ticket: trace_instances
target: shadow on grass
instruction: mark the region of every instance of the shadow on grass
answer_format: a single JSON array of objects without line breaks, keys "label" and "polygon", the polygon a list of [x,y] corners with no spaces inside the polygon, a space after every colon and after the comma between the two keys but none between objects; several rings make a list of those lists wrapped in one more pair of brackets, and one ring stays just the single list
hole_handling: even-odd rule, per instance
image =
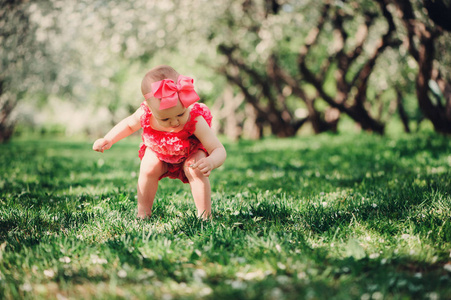
[{"label": "shadow on grass", "polygon": [[[381,183],[395,174],[399,177],[408,179],[417,175],[419,171],[418,167],[435,166],[443,165],[438,159],[447,155],[446,149],[450,148],[449,140],[444,137],[431,137],[427,135],[413,136],[395,140],[385,137],[352,136],[344,137],[340,139],[331,138],[326,135],[313,138],[286,140],[274,140],[268,139],[258,144],[262,147],[255,148],[255,143],[246,141],[230,146],[230,151],[240,153],[235,157],[231,156],[226,163],[225,174],[230,170],[231,174],[240,174],[240,176],[229,175],[228,186],[235,187],[251,182],[251,188],[267,190],[276,190],[280,188],[289,193],[296,193],[311,194],[333,191],[337,188],[352,188],[370,179],[376,184]],[[349,143],[343,143],[347,138]]]},{"label": "shadow on grass", "polygon": [[[362,224],[381,234],[390,236],[399,234],[399,222],[410,222],[414,228],[414,232],[435,242],[440,241],[451,242],[451,223],[445,220],[442,215],[437,215],[441,210],[440,206],[431,210],[431,202],[437,202],[437,199],[423,198],[430,193],[430,186],[412,188],[402,187],[400,191],[394,192],[380,191],[372,194],[371,198],[363,197],[365,200],[344,200],[336,206],[326,206],[316,203],[309,203],[299,212],[300,220],[304,226],[315,233],[323,233],[331,230],[335,231],[338,227],[345,228],[354,221]],[[450,197],[445,192],[442,197]],[[429,210],[424,208],[429,206]],[[435,233],[430,235],[431,231]]]}]

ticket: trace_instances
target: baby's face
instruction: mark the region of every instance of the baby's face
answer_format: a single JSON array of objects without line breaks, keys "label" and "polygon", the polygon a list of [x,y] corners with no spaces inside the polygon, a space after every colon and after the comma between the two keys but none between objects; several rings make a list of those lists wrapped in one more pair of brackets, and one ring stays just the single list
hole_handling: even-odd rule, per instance
[{"label": "baby's face", "polygon": [[179,100],[177,105],[168,109],[158,110],[159,100],[155,101],[150,101],[149,105],[153,116],[157,122],[160,127],[168,131],[172,131],[177,132],[183,129],[184,125],[188,122],[189,118],[189,109],[183,106]]}]

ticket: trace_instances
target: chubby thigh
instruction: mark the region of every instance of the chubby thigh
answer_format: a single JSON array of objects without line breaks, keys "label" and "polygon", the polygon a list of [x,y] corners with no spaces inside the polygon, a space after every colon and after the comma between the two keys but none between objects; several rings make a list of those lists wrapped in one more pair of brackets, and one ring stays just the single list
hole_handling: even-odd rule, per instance
[{"label": "chubby thigh", "polygon": [[167,172],[167,164],[159,159],[156,155],[151,149],[147,148],[143,157],[141,161],[140,172],[140,176],[159,178],[164,174]]}]

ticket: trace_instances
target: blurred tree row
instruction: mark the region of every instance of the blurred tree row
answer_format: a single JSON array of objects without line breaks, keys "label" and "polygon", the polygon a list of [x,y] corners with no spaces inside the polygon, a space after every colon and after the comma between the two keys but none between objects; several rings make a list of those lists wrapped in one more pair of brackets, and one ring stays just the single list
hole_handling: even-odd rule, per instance
[{"label": "blurred tree row", "polygon": [[2,7],[0,14],[1,67],[0,80],[0,141],[8,140],[12,133],[16,119],[14,111],[20,101],[28,101],[37,106],[46,104],[51,97],[80,102],[93,107],[106,107],[113,123],[119,119],[121,106],[131,110],[140,103],[139,89],[135,83],[150,65],[169,63],[182,73],[195,77],[198,89],[215,112],[217,127],[231,138],[259,138],[267,131],[281,137],[294,136],[306,122],[310,122],[315,132],[336,131],[339,122],[345,114],[363,129],[383,134],[390,118],[398,118],[409,132],[412,120],[429,119],[438,132],[451,133],[451,53],[450,25],[451,5],[450,0],[379,0],[375,1],[247,0],[209,1],[204,0],[136,1],[103,0],[89,1],[50,0],[35,2],[23,0],[0,0]]},{"label": "blurred tree row", "polygon": [[[295,134],[304,121],[310,121],[316,133],[328,130],[336,130],[341,114],[346,114],[364,129],[383,134],[389,116],[397,111],[406,131],[410,131],[409,120],[414,114],[406,112],[404,100],[415,93],[421,113],[431,121],[438,132],[451,133],[451,113],[450,50],[450,24],[451,6],[449,1],[391,1],[387,0],[369,1],[307,1],[247,0],[233,3],[222,12],[218,23],[221,28],[212,28],[210,35],[217,45],[218,51],[227,59],[218,68],[219,72],[225,75],[230,83],[238,88],[252,108],[246,117],[255,119],[257,135],[261,135],[263,127],[269,124],[272,134],[279,136],[290,136]],[[299,100],[304,102],[307,113],[296,116]]]}]

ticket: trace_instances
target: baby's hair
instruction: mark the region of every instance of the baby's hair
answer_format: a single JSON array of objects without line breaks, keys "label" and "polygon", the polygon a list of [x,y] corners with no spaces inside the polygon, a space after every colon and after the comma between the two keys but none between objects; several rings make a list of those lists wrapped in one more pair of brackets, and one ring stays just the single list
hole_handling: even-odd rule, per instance
[{"label": "baby's hair", "polygon": [[176,83],[179,75],[179,73],[175,71],[172,67],[165,65],[161,65],[151,69],[151,70],[147,72],[142,81],[141,88],[142,94],[144,95],[151,92],[151,83],[159,81],[165,79],[172,79]]}]

